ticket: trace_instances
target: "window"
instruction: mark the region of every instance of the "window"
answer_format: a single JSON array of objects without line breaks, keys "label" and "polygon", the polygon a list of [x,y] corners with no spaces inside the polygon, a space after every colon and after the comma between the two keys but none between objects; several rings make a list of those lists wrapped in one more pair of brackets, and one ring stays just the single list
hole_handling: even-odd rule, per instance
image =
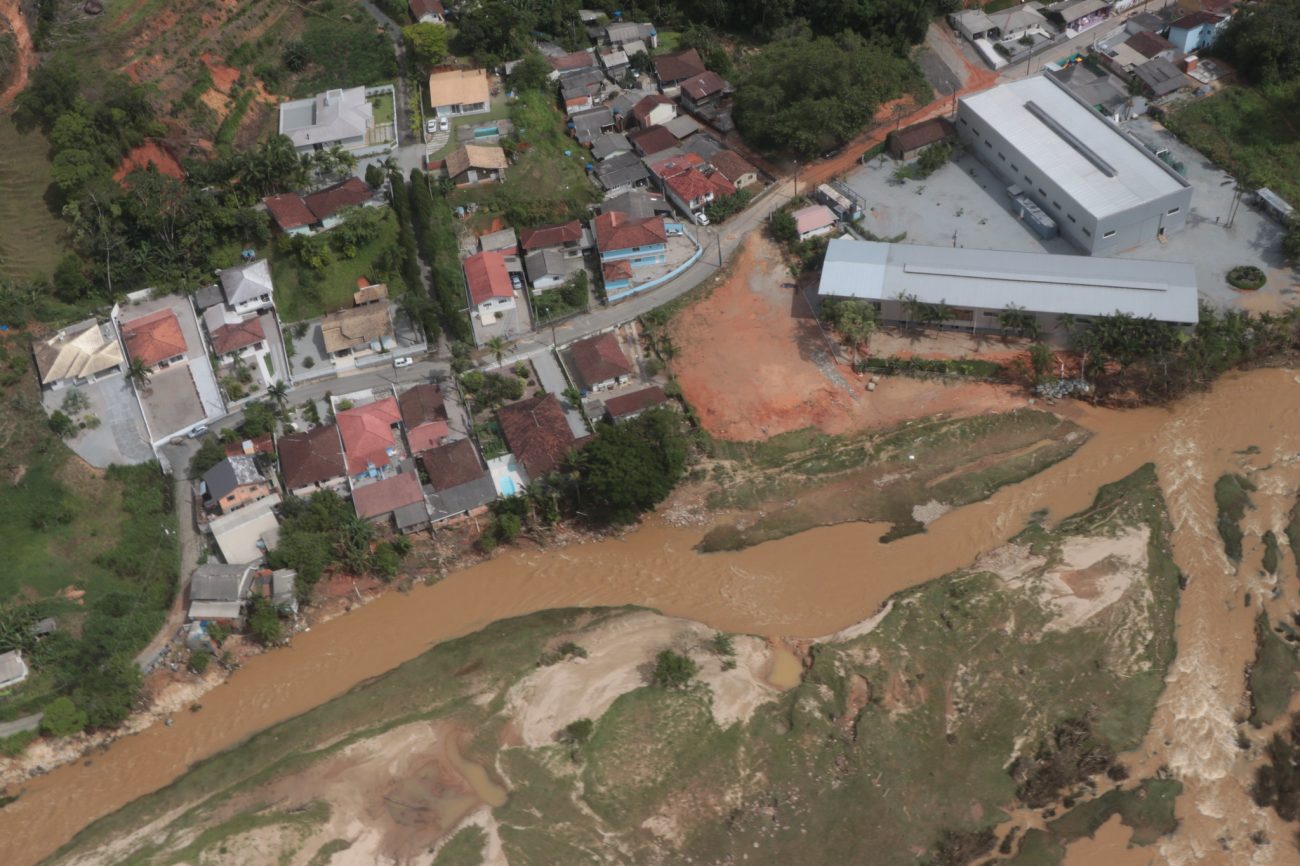
[{"label": "window", "polygon": [[1117,232],[1116,230],[1111,230],[1103,233],[1103,238],[1111,238],[1115,236]]},{"label": "window", "polygon": [[1090,230],[1086,228],[1082,229],[1084,235],[1089,237],[1093,236]]},{"label": "window", "polygon": [[1011,163],[1011,170],[1014,172],[1019,172],[1019,169],[1017,165],[1013,163]]},{"label": "window", "polygon": [[1174,215],[1180,212],[1181,208],[1179,207],[1175,207],[1167,211],[1167,215]]},{"label": "window", "polygon": [[1052,204],[1057,210],[1061,210],[1061,206],[1059,202],[1053,200]]},{"label": "window", "polygon": [[1068,217],[1069,221],[1073,223],[1077,223],[1077,221],[1075,217],[1071,214],[1067,214],[1067,219]]},{"label": "window", "polygon": [[990,140],[985,140],[986,147],[990,149],[992,149],[992,145]]},{"label": "window", "polygon": [[1003,153],[1002,152],[998,152],[998,156],[1002,161],[1006,161],[1006,159]]},{"label": "window", "polygon": [[1038,191],[1039,195],[1045,197],[1046,193],[1044,189],[1042,188],[1038,188]]},{"label": "window", "polygon": [[967,119],[963,117],[964,118],[960,118],[960,123],[967,126],[969,125]]}]

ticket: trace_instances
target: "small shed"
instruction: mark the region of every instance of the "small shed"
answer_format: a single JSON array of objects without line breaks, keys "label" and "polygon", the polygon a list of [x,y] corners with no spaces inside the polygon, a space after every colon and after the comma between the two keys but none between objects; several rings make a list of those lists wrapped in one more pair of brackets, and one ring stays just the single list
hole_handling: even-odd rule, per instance
[{"label": "small shed", "polygon": [[952,137],[956,133],[952,123],[945,118],[939,116],[888,134],[887,149],[892,158],[902,161],[909,161],[916,158],[924,148]]}]

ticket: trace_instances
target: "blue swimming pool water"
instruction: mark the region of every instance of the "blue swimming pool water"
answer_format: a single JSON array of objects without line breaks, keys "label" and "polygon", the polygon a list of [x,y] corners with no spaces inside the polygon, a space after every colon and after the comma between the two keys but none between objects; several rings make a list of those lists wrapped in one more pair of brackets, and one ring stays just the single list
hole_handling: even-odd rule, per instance
[{"label": "blue swimming pool water", "polygon": [[517,490],[516,486],[512,478],[508,476],[504,476],[501,480],[500,489],[502,494],[506,496],[511,496],[516,494]]}]

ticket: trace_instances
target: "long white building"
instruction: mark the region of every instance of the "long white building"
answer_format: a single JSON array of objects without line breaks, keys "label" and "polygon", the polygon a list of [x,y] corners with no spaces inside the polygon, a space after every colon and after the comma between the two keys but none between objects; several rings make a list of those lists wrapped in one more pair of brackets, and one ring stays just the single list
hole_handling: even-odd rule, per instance
[{"label": "long white building", "polygon": [[1147,243],[1184,226],[1191,205],[1192,189],[1187,181],[1114,124],[1078,98],[1052,76],[1040,75],[1007,84],[958,100],[956,130],[969,149],[1010,187],[1017,187],[1055,221],[1061,234],[1089,254],[1109,254]]},{"label": "long white building", "polygon": [[884,323],[906,323],[909,318],[906,297],[931,305],[945,304],[952,313],[943,326],[981,331],[1000,330],[1000,315],[1011,306],[1033,314],[1044,333],[1056,328],[1060,316],[1067,313],[1084,325],[1092,317],[1121,313],[1183,325],[1198,321],[1198,298],[1194,266],[1184,263],[880,243],[840,238],[829,241],[818,292],[822,298],[854,298],[871,302]]}]

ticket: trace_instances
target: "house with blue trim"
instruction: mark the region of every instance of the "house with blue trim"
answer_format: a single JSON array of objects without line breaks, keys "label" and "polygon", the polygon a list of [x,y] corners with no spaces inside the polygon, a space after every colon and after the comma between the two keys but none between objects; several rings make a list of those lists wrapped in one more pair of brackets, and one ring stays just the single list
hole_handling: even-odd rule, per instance
[{"label": "house with blue trim", "polygon": [[1225,16],[1202,10],[1182,17],[1171,24],[1166,38],[1181,51],[1188,54],[1198,52],[1212,45],[1216,40],[1229,19]]},{"label": "house with blue trim", "polygon": [[593,223],[607,291],[630,287],[635,270],[651,266],[665,264],[667,260],[667,230],[662,216],[635,219],[622,212],[612,211],[598,215]]}]

